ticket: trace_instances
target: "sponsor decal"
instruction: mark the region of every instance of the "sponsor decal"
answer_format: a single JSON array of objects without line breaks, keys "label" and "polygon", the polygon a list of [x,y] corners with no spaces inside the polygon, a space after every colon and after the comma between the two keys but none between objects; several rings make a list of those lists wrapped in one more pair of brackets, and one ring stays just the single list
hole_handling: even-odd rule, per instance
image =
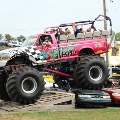
[{"label": "sponsor decal", "polygon": [[42,55],[42,61],[44,61],[46,59],[50,59],[51,60],[60,58],[74,55],[75,53],[76,55],[76,46],[74,45],[68,45],[65,47],[66,46],[61,47],[63,46],[58,47],[54,47],[50,50],[47,52],[40,52],[42,53],[38,54],[37,59],[40,58],[41,58]]}]

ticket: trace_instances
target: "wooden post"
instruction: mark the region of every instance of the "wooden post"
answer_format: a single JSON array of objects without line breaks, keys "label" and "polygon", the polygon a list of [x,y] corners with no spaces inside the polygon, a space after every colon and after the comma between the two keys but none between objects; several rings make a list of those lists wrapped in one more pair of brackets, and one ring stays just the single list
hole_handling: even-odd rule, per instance
[{"label": "wooden post", "polygon": [[[103,6],[104,16],[106,16],[106,0],[103,0]],[[109,66],[109,56],[107,51],[106,56],[106,62]],[[104,23],[104,30],[107,30],[107,22],[105,18]],[[105,38],[106,40],[107,43],[107,38]]]}]

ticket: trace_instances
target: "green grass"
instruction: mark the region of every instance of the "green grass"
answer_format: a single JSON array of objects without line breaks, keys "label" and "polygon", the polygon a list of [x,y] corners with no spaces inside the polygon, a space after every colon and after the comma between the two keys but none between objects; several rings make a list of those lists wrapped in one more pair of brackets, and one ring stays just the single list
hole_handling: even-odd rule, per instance
[{"label": "green grass", "polygon": [[0,120],[120,120],[120,109],[108,108],[106,109],[97,109],[89,110],[85,110],[81,109],[83,110],[67,111],[57,111],[45,112],[29,113],[24,113],[8,114],[1,114],[0,116]]}]

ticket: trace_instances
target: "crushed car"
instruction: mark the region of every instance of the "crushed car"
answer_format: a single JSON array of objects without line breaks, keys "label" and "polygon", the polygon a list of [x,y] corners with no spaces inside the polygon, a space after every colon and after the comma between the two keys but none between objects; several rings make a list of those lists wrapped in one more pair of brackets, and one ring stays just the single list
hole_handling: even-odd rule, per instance
[{"label": "crushed car", "polygon": [[101,90],[104,91],[108,93],[109,94],[112,101],[111,100],[113,106],[114,105],[120,105],[120,89],[112,88],[105,88]]},{"label": "crushed car", "polygon": [[103,107],[107,107],[106,106],[111,104],[111,102],[110,95],[107,93],[103,91],[93,90],[86,90],[76,89],[71,91],[75,94],[75,106],[76,108],[89,106],[90,107],[97,106],[101,106],[102,104]]}]

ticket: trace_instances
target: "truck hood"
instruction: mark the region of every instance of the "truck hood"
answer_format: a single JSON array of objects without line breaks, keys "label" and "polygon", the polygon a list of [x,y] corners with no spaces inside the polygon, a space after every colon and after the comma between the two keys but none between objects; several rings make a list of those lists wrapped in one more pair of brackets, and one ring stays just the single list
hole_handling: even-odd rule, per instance
[{"label": "truck hood", "polygon": [[[23,53],[23,52],[28,54],[32,54],[32,52],[38,51],[34,48],[36,48],[36,46],[29,46],[27,47],[19,47],[11,48],[3,50],[0,51],[0,53],[8,53],[12,55],[12,54],[16,54]],[[39,52],[40,54],[40,51]]]},{"label": "truck hood", "polygon": [[22,54],[27,55],[34,57],[35,59],[38,55],[38,54],[42,53],[40,51],[36,49],[36,46],[30,46],[26,47],[21,47],[11,48],[0,51],[0,57],[6,55],[4,54],[9,54],[10,58],[15,56],[24,55]]}]

